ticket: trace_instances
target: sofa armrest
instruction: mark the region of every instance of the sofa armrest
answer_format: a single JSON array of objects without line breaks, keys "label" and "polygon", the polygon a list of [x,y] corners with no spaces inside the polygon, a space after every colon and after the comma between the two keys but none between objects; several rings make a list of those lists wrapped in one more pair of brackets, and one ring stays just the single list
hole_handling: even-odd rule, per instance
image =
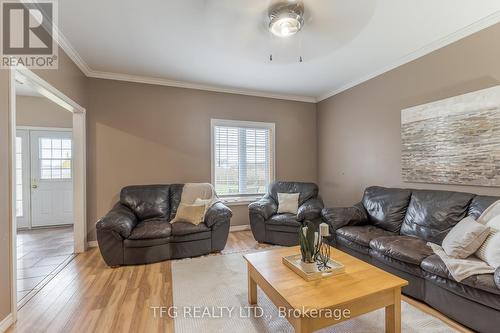
[{"label": "sofa armrest", "polygon": [[251,214],[256,214],[261,216],[265,220],[267,220],[272,216],[276,214],[278,209],[277,205],[273,199],[267,195],[257,201],[252,203],[248,206],[250,215]]},{"label": "sofa armrest", "polygon": [[226,220],[229,225],[232,215],[232,211],[226,206],[221,202],[217,202],[208,209],[205,215],[205,224],[209,227],[211,227],[220,222],[226,222]]},{"label": "sofa armrest", "polygon": [[323,209],[321,213],[323,221],[330,225],[330,231],[333,233],[338,229],[345,226],[352,225],[360,225],[368,223],[368,216],[364,208],[361,203],[359,203],[352,207],[342,208],[327,208]]},{"label": "sofa armrest", "polygon": [[317,219],[321,217],[321,212],[324,206],[322,199],[319,197],[310,199],[305,202],[298,208],[297,217],[297,221],[302,221],[306,220],[311,221]]},{"label": "sofa armrest", "polygon": [[498,267],[495,272],[494,275],[494,281],[497,287],[500,289],[500,267]]},{"label": "sofa armrest", "polygon": [[130,209],[123,205],[118,202],[106,215],[97,221],[96,225],[96,229],[98,232],[105,231],[113,232],[119,235],[125,239],[129,237],[133,229],[136,225],[138,221],[136,216]]}]

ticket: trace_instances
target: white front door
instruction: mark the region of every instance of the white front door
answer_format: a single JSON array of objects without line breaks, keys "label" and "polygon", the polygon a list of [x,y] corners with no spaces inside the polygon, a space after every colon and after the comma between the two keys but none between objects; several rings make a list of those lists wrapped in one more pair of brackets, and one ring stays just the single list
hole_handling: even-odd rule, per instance
[{"label": "white front door", "polygon": [[72,133],[64,131],[30,131],[31,149],[31,227],[73,224],[73,199],[72,180],[73,176],[72,167]]}]

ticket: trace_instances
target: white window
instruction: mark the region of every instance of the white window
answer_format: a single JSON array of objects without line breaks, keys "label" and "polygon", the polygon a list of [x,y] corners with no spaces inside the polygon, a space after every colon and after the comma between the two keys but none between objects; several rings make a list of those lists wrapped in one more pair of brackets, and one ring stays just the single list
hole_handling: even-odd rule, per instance
[{"label": "white window", "polygon": [[212,182],[218,195],[222,197],[254,197],[264,194],[269,183],[274,180],[274,135],[275,127],[273,123],[250,122],[212,119],[211,123],[212,165]]},{"label": "white window", "polygon": [[45,180],[56,179],[71,179],[71,168],[72,146],[71,139],[51,138],[46,138],[44,137],[39,139],[40,159],[40,178]]},{"label": "white window", "polygon": [[22,137],[16,137],[16,195],[16,217],[23,217],[23,188],[22,159],[23,153],[22,149],[23,141]]}]

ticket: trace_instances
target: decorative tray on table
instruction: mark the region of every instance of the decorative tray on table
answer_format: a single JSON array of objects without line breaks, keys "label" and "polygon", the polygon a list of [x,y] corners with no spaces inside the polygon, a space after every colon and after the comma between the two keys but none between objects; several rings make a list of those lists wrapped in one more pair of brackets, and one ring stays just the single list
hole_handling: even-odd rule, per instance
[{"label": "decorative tray on table", "polygon": [[328,263],[328,267],[319,269],[316,264],[310,269],[306,270],[301,260],[301,254],[287,256],[282,258],[282,262],[293,271],[307,281],[312,281],[320,279],[334,276],[345,272],[345,268],[344,265],[334,260],[330,259]]}]

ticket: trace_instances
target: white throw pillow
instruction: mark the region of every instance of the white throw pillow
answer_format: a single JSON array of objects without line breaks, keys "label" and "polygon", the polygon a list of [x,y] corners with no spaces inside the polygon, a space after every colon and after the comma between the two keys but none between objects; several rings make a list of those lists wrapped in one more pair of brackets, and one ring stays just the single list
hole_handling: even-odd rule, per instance
[{"label": "white throw pillow", "polygon": [[486,224],[492,219],[500,215],[500,200],[495,202],[485,209],[485,210],[477,220],[477,222],[482,224]]},{"label": "white throw pillow", "polygon": [[489,227],[477,222],[471,217],[466,217],[453,227],[443,240],[442,247],[446,254],[452,257],[462,259],[466,258],[475,253],[489,235]]},{"label": "white throw pillow", "polygon": [[500,267],[500,214],[488,221],[486,225],[490,227],[490,231],[488,236],[480,248],[476,251],[475,255],[479,258],[487,263],[496,269],[496,268]]},{"label": "white throw pillow", "polygon": [[300,193],[278,193],[278,213],[288,213],[297,214],[298,208],[299,197]]}]

